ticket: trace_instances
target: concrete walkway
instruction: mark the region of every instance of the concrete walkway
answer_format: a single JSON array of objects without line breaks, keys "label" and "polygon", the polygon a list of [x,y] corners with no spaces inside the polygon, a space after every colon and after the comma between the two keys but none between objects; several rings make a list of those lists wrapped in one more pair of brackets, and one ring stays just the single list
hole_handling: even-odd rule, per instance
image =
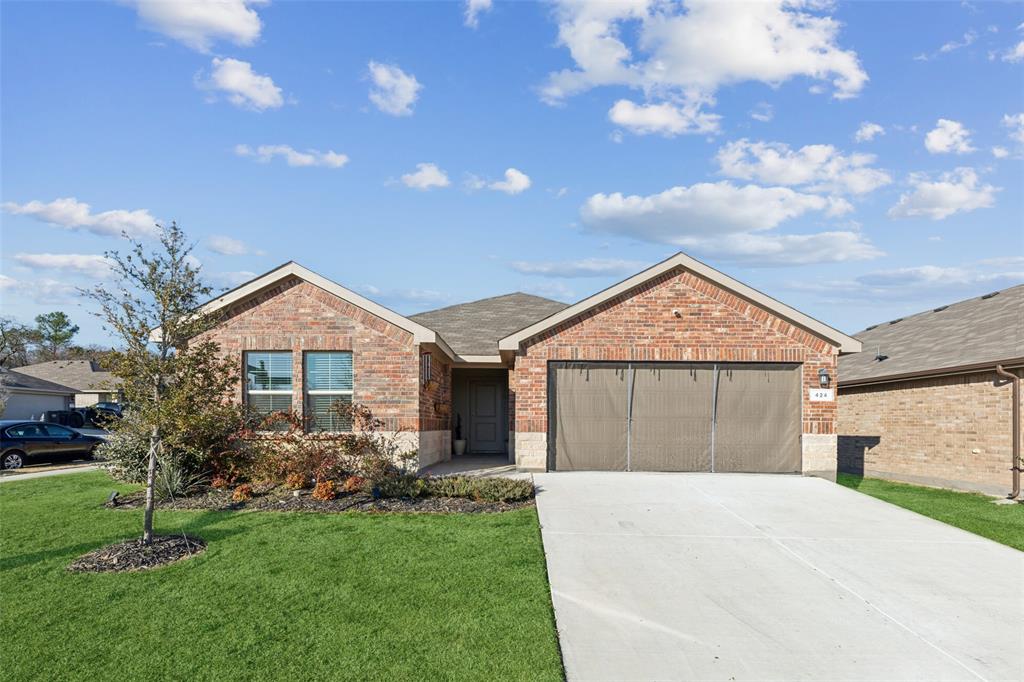
[{"label": "concrete walkway", "polygon": [[57,467],[51,467],[47,466],[38,468],[31,467],[17,470],[19,473],[4,473],[0,478],[0,483],[24,480],[96,470],[98,466],[94,464],[84,464],[65,465]]},{"label": "concrete walkway", "polygon": [[424,469],[422,473],[434,476],[450,476],[455,475],[475,477],[498,477],[530,479],[531,473],[518,471],[515,465],[508,462],[508,456],[503,455],[473,455],[453,456],[451,460],[436,463]]},{"label": "concrete walkway", "polygon": [[1024,680],[1024,553],[820,479],[778,475],[598,473],[537,473],[538,506],[560,641],[568,680]]}]

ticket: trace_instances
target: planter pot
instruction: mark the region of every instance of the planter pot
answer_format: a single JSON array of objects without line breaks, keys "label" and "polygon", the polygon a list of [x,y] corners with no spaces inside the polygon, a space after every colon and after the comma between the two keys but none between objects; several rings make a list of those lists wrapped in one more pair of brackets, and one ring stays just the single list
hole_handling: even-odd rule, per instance
[{"label": "planter pot", "polygon": [[466,449],[466,445],[467,441],[463,439],[459,440],[454,440],[453,443],[454,453],[456,456],[460,456],[464,454]]}]

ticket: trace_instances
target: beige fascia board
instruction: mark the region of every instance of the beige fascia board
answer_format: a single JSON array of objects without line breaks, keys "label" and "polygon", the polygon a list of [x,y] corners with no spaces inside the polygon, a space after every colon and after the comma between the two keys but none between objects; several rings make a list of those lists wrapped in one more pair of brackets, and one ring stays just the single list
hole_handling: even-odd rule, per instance
[{"label": "beige fascia board", "polygon": [[499,351],[517,351],[522,342],[550,328],[575,317],[606,301],[631,290],[651,279],[674,269],[681,268],[692,272],[827,341],[838,347],[840,354],[860,352],[862,348],[861,342],[764,294],[681,252],[666,260],[511,335],[499,341]]},{"label": "beige fascia board", "polygon": [[505,364],[501,355],[458,355],[455,359],[456,364],[459,366],[471,365],[484,367],[491,366],[504,366]]}]

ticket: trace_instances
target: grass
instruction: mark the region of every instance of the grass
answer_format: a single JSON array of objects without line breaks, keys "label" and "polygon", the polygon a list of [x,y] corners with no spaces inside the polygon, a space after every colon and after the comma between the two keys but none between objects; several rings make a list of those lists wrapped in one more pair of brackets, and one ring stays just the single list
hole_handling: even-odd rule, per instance
[{"label": "grass", "polygon": [[863,478],[852,474],[838,473],[838,483],[891,503],[1015,548],[1024,551],[1024,504],[998,505],[993,503],[993,498],[979,494],[938,489],[888,481],[879,479]]},{"label": "grass", "polygon": [[500,514],[438,516],[248,512],[156,512],[157,533],[193,533],[209,542],[204,554],[157,570],[125,574],[70,574],[65,567],[81,553],[141,533],[142,512],[103,509],[101,504],[112,489],[132,490],[112,483],[104,472],[90,472],[0,484],[0,630],[2,679],[96,680],[111,679],[214,679],[561,680],[562,671],[535,508]]}]

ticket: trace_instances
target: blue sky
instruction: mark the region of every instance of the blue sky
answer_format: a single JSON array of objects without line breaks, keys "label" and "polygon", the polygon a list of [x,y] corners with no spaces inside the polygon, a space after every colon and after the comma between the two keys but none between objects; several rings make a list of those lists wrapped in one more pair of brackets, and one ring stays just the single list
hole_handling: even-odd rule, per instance
[{"label": "blue sky", "polygon": [[1,312],[26,322],[40,312],[63,309],[82,326],[81,342],[107,341],[74,289],[106,278],[103,251],[123,248],[122,229],[149,240],[153,222],[176,220],[198,242],[195,252],[211,282],[226,287],[292,259],[405,314],[518,289],[573,302],[680,250],[845,331],[1022,282],[1024,272],[1024,5],[1003,3],[624,3],[620,4],[232,2],[214,3],[118,2],[6,2],[0,8],[2,219]]}]

